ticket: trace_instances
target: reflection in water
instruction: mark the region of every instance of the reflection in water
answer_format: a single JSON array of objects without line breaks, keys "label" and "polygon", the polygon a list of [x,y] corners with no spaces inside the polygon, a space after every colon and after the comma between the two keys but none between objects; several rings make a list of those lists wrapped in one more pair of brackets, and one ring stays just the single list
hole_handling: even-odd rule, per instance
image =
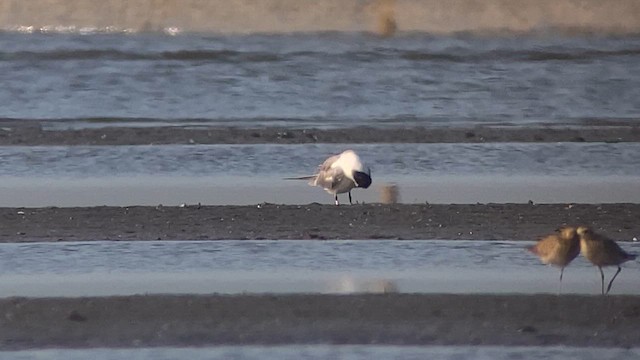
[{"label": "reflection in water", "polygon": [[398,288],[394,281],[386,279],[359,279],[349,275],[345,275],[334,281],[330,281],[328,289],[329,293],[349,294],[356,293],[393,293],[398,292]]},{"label": "reflection in water", "polygon": [[[456,293],[557,293],[558,269],[540,264],[539,260],[524,249],[530,242],[456,241],[418,241],[372,240],[346,241],[245,241],[169,241],[0,244],[0,290],[3,296],[97,296],[151,293],[199,294],[218,293],[352,293],[357,292]],[[563,293],[600,294],[600,279],[596,269],[579,256],[564,272]],[[616,278],[615,294],[640,294],[640,277],[636,275],[640,267],[636,261],[624,264],[625,271]],[[640,243],[620,243],[624,249],[636,253],[640,252]],[[604,269],[610,277],[615,270]]]}]

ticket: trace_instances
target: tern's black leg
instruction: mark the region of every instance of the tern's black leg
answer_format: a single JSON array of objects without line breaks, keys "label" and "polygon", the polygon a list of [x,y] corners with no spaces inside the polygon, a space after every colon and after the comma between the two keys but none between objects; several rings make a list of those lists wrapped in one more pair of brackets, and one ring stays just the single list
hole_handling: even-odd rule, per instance
[{"label": "tern's black leg", "polygon": [[614,275],[610,281],[608,285],[606,293],[608,294],[612,286],[612,284],[617,275],[621,272],[621,268],[619,265],[617,271]]},{"label": "tern's black leg", "polygon": [[560,279],[559,286],[558,294],[561,294],[562,292],[562,283],[564,267],[561,267]]},{"label": "tern's black leg", "polygon": [[604,289],[604,274],[602,270],[602,267],[598,266],[600,267],[598,267],[601,275],[601,285],[602,295],[604,295],[605,294]]},{"label": "tern's black leg", "polygon": [[351,193],[349,190],[348,195],[350,204],[352,205],[352,198]]},{"label": "tern's black leg", "polygon": [[339,205],[338,196],[339,195],[335,194],[335,205],[337,206]]}]

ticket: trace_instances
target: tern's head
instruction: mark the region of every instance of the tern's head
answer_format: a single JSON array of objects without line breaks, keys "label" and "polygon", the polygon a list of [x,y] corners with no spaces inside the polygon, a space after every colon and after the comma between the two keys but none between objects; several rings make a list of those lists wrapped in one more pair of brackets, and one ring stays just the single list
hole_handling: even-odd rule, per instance
[{"label": "tern's head", "polygon": [[352,150],[345,150],[340,156],[334,165],[335,166],[340,166],[348,177],[352,179],[356,186],[360,188],[368,188],[372,182],[370,169],[364,167],[358,155]]},{"label": "tern's head", "polygon": [[354,170],[353,173],[353,178],[356,185],[356,187],[363,188],[367,188],[371,185],[372,181],[370,174],[370,169],[367,169],[367,172],[365,172]]}]

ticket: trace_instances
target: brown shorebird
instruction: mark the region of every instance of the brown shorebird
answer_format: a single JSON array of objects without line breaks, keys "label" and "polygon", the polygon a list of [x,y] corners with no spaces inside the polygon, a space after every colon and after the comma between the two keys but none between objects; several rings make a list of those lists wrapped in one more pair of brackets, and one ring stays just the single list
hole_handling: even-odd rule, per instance
[{"label": "brown shorebird", "polygon": [[[579,235],[581,252],[584,257],[599,269],[601,276],[601,286],[602,294],[608,294],[611,288],[613,282],[616,277],[621,271],[620,265],[625,262],[636,258],[636,255],[630,254],[626,252],[613,240],[608,238],[603,235],[595,233],[592,229],[586,226],[579,226],[576,233]],[[609,283],[605,293],[604,284],[604,274],[602,268],[605,266],[617,266],[617,270]]]},{"label": "brown shorebird", "polygon": [[563,227],[558,230],[558,233],[549,235],[541,239],[534,245],[526,248],[539,257],[542,263],[557,266],[561,268],[560,277],[560,290],[561,292],[562,281],[564,268],[577,257],[580,251],[580,245],[579,238],[574,227]]}]

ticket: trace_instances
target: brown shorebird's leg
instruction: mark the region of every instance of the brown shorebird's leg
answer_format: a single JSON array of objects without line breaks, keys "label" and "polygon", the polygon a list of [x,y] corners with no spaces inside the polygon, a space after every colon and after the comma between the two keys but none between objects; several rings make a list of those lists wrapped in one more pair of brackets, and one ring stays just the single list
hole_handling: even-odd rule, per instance
[{"label": "brown shorebird's leg", "polygon": [[339,205],[338,196],[339,195],[335,194],[335,205],[337,206]]},{"label": "brown shorebird's leg", "polygon": [[604,274],[601,266],[598,266],[599,272],[600,270],[601,278],[601,287],[602,295],[604,295],[605,294],[604,289]]},{"label": "brown shorebird's leg", "polygon": [[561,270],[560,277],[558,294],[560,295],[562,292],[562,283],[564,267],[561,267]]},{"label": "brown shorebird's leg", "polygon": [[621,272],[621,268],[619,265],[618,268],[616,272],[610,281],[608,285],[606,293],[608,294],[612,286],[612,284],[617,275]]},{"label": "brown shorebird's leg", "polygon": [[348,194],[350,205],[352,205],[352,198],[351,193],[349,190]]}]

